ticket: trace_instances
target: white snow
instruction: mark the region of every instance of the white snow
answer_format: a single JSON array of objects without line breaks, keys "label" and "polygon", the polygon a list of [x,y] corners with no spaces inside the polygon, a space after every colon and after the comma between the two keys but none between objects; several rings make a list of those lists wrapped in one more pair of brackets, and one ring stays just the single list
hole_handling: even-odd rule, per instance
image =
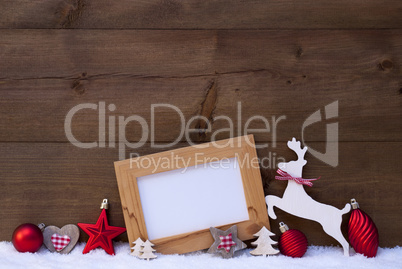
[{"label": "white snow", "polygon": [[128,243],[114,243],[116,256],[111,256],[107,254],[101,249],[96,249],[87,254],[81,254],[86,243],[79,243],[70,254],[64,255],[56,253],[50,253],[44,246],[36,253],[20,253],[15,250],[11,242],[0,242],[0,268],[28,268],[32,269],[39,268],[75,269],[88,268],[160,268],[164,269],[177,268],[203,269],[210,268],[216,269],[221,268],[239,269],[250,268],[256,269],[259,268],[306,268],[310,269],[319,268],[343,268],[341,269],[351,268],[355,269],[362,268],[385,268],[389,269],[396,268],[402,268],[402,247],[388,248],[379,248],[376,258],[367,258],[359,254],[353,254],[349,257],[344,257],[341,247],[324,247],[310,246],[305,255],[301,258],[292,258],[281,255],[265,257],[259,256],[253,256],[249,254],[250,249],[243,250],[236,253],[234,258],[230,259],[224,259],[219,256],[215,256],[202,251],[181,255],[167,255],[157,254],[158,258],[150,261],[142,260],[130,255],[130,249]]}]

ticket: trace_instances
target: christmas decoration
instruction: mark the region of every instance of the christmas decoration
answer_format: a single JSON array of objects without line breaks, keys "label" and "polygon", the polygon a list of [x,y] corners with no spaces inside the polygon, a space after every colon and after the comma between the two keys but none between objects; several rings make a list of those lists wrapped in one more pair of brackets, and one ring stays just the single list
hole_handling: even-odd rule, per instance
[{"label": "christmas decoration", "polygon": [[108,203],[107,199],[104,199],[101,205],[102,212],[101,213],[96,224],[90,224],[78,223],[78,225],[83,231],[89,235],[89,239],[83,251],[83,255],[98,247],[103,248],[109,255],[115,255],[113,246],[112,239],[126,231],[126,228],[119,227],[109,226],[106,214],[106,209],[108,209]]},{"label": "christmas decoration", "polygon": [[144,241],[141,240],[141,238],[138,238],[137,240],[132,243],[135,244],[131,249],[134,250],[131,253],[132,257],[133,256],[139,257],[141,253],[140,251],[141,251],[143,247]]},{"label": "christmas decoration", "polygon": [[41,229],[44,227],[44,224],[40,224],[39,226],[29,223],[24,223],[26,224],[22,224],[15,229],[12,236],[12,242],[16,250],[20,252],[35,252],[39,250],[43,242],[43,237]]},{"label": "christmas decoration", "polygon": [[292,141],[288,141],[287,146],[297,154],[298,158],[297,160],[278,164],[279,170],[276,179],[289,181],[282,198],[272,195],[266,196],[266,201],[268,208],[268,216],[275,220],[277,217],[274,211],[274,207],[277,207],[293,215],[320,223],[326,233],[335,239],[342,245],[345,256],[349,256],[349,245],[341,231],[342,215],[350,211],[351,207],[350,204],[346,204],[343,209],[338,209],[335,207],[318,202],[312,199],[306,192],[303,186],[306,185],[312,187],[312,181],[317,179],[303,179],[302,174],[303,166],[308,162],[303,159],[308,147],[301,148],[300,142],[293,138]]},{"label": "christmas decoration", "polygon": [[237,251],[246,248],[246,244],[237,238],[237,226],[235,225],[224,231],[213,227],[209,228],[213,238],[215,240],[211,247],[208,249],[208,253],[214,254],[217,253],[221,254],[225,258],[229,258],[233,257],[235,251]]},{"label": "christmas decoration", "polygon": [[[139,237],[154,240],[158,252],[164,254],[182,254],[208,248],[212,244],[207,227],[218,226],[227,228],[237,224],[242,240],[252,239],[256,229],[264,226],[269,227],[269,220],[264,200],[264,191],[259,168],[253,161],[257,159],[253,135],[246,136],[217,141],[197,146],[188,147],[135,158],[135,166],[132,158],[114,163],[119,190],[129,242],[133,242]],[[150,160],[170,160],[172,155],[184,161],[182,165],[174,162],[165,167],[154,162],[144,166]],[[204,159],[204,167],[199,169],[193,165],[193,156],[209,156]],[[221,165],[215,166],[215,162],[225,161],[225,168]],[[141,180],[132,180],[139,177]]]},{"label": "christmas decoration", "polygon": [[52,242],[56,251],[60,251],[64,249],[70,242],[70,237],[66,235],[62,236],[56,233],[54,234],[53,234],[51,238],[51,242]]},{"label": "christmas decoration", "polygon": [[232,233],[230,233],[226,236],[219,236],[221,242],[218,246],[217,249],[224,249],[227,251],[225,252],[230,252],[231,247],[236,245],[236,244],[232,239]]},{"label": "christmas decoration", "polygon": [[148,240],[146,240],[146,242],[141,246],[143,246],[142,250],[140,250],[141,255],[138,257],[142,259],[147,259],[148,262],[150,260],[148,259],[153,259],[158,257],[152,252],[157,251],[151,247],[155,245]]},{"label": "christmas decoration", "polygon": [[49,249],[50,252],[57,252],[63,254],[68,254],[75,246],[78,241],[80,232],[77,226],[72,224],[68,224],[60,228],[53,226],[48,226],[44,229],[43,233],[44,241],[45,246]]},{"label": "christmas decoration", "polygon": [[365,212],[360,209],[358,204],[355,199],[351,199],[352,210],[348,226],[348,235],[350,243],[356,252],[364,255],[368,257],[375,257],[377,252],[379,242],[378,235],[378,231],[376,226],[372,220]]},{"label": "christmas decoration", "polygon": [[294,258],[303,256],[307,250],[308,243],[306,237],[301,231],[293,229],[289,229],[287,225],[282,222],[280,224],[280,230],[282,233],[280,237],[278,246],[280,251],[283,255],[289,256]]},{"label": "christmas decoration", "polygon": [[43,241],[43,237],[41,229],[45,226],[43,223],[39,224],[38,226],[34,224],[30,223],[24,223],[19,226],[14,230],[12,240],[14,246],[17,251],[22,252],[35,252],[39,250],[42,245]]},{"label": "christmas decoration", "polygon": [[257,246],[257,247],[249,253],[256,256],[261,255],[266,257],[268,255],[274,255],[279,253],[280,252],[272,247],[273,244],[277,244],[277,242],[271,239],[270,236],[275,236],[275,234],[271,232],[264,226],[253,236],[258,236],[257,240],[251,243],[253,245]]}]

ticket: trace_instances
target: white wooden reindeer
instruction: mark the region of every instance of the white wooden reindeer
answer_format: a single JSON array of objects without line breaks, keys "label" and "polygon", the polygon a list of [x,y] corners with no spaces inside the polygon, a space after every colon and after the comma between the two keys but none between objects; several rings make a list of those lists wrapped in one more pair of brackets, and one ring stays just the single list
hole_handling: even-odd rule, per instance
[{"label": "white wooden reindeer", "polygon": [[[275,206],[293,215],[303,218],[316,221],[321,224],[325,232],[334,238],[342,245],[345,256],[349,256],[349,245],[342,233],[340,228],[342,221],[342,215],[350,211],[351,207],[348,202],[344,208],[340,210],[335,207],[317,202],[310,197],[304,190],[303,184],[312,184],[302,179],[302,172],[303,166],[308,162],[303,159],[308,147],[301,148],[300,142],[293,138],[292,141],[288,141],[287,146],[297,154],[298,159],[295,161],[286,162],[278,164],[279,169],[290,175],[287,187],[282,198],[272,195],[266,196],[266,201],[268,208],[268,214],[270,218],[275,219],[277,218],[273,208]],[[307,183],[300,184],[303,181]]]}]

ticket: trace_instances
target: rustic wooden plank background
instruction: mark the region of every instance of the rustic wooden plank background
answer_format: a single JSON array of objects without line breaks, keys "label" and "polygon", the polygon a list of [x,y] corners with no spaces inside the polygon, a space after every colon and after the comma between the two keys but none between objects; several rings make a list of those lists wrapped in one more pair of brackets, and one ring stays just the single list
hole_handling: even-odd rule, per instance
[{"label": "rustic wooden plank background", "polygon": [[[109,216],[111,225],[124,225],[113,165],[118,158],[119,144],[112,148],[78,149],[67,140],[64,130],[64,119],[69,110],[77,104],[103,102],[117,106],[108,116],[122,116],[139,115],[149,122],[152,103],[170,103],[181,109],[187,119],[196,115],[213,116],[226,115],[233,119],[236,128],[253,115],[261,115],[267,118],[287,116],[277,124],[276,146],[272,134],[256,134],[257,143],[269,143],[268,149],[258,150],[259,156],[282,157],[290,161],[294,154],[286,149],[286,141],[293,136],[300,136],[302,123],[312,113],[335,101],[339,101],[339,117],[331,121],[339,123],[339,165],[334,168],[321,162],[308,153],[305,177],[323,176],[308,192],[315,200],[341,207],[352,198],[356,198],[377,224],[380,234],[380,246],[389,247],[401,244],[402,235],[401,196],[402,184],[399,179],[402,174],[400,162],[402,149],[402,75],[402,2],[394,0],[382,1],[240,1],[166,1],[92,1],[78,0],[18,1],[2,0],[0,4],[0,173],[1,185],[0,240],[10,240],[12,232],[19,223],[30,222],[61,226],[69,223],[96,222],[100,201],[107,197],[111,202]],[[158,144],[172,142],[179,134],[179,117],[173,110],[160,110],[155,119],[155,137]],[[72,130],[77,139],[88,142],[99,140],[97,111],[83,110],[75,116]],[[336,244],[317,224],[279,212],[279,219],[304,232],[312,245]],[[325,151],[325,122],[310,126],[305,133],[306,142],[317,150]],[[286,185],[274,180],[275,168],[261,169],[266,194],[281,195]],[[127,124],[126,138],[135,143],[142,136],[139,124]],[[147,143],[135,151],[142,155],[159,151]],[[190,138],[197,142],[210,141],[210,135],[201,131]],[[212,131],[229,127],[222,121],[214,121]],[[237,102],[242,105],[242,123],[237,120]],[[270,223],[274,232],[279,233],[277,220]],[[229,138],[229,133],[223,131],[217,139]],[[172,148],[187,146],[183,140]],[[256,121],[251,127],[262,128]],[[135,150],[127,149],[127,156]],[[119,239],[127,240],[125,234]]]}]

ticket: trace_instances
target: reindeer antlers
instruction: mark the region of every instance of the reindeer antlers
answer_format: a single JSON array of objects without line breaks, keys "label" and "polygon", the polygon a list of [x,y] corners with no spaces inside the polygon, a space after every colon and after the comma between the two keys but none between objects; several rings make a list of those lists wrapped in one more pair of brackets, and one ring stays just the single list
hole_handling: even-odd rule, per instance
[{"label": "reindeer antlers", "polygon": [[300,141],[296,141],[296,140],[293,136],[292,140],[287,142],[288,147],[292,150],[297,154],[299,160],[303,160],[304,158],[304,156],[308,148],[305,146],[302,150]]}]

